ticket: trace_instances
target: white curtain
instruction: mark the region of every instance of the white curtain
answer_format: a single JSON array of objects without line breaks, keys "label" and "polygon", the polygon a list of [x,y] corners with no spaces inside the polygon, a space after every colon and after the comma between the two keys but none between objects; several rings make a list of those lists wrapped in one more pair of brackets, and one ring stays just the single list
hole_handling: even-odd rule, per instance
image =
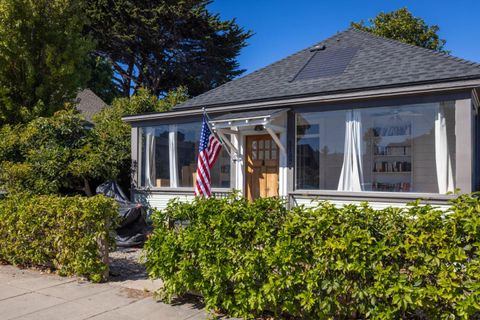
[{"label": "white curtain", "polygon": [[152,126],[144,129],[145,135],[145,187],[153,187],[156,185],[155,180],[156,176],[155,171],[155,130]]},{"label": "white curtain", "polygon": [[448,146],[446,120],[443,106],[437,103],[435,113],[436,113],[435,120],[435,153],[436,165],[438,188],[440,194],[444,194],[451,191],[454,191],[454,184],[452,166],[452,162]]},{"label": "white curtain", "polygon": [[169,126],[169,152],[170,174],[170,186],[173,187],[177,187],[178,185],[178,165],[177,138],[177,125],[173,124]]},{"label": "white curtain", "polygon": [[342,169],[338,186],[338,191],[362,191],[363,179],[362,161],[361,140],[361,133],[362,129],[361,124],[361,113],[357,110],[350,110],[346,112],[345,136],[344,157]]}]

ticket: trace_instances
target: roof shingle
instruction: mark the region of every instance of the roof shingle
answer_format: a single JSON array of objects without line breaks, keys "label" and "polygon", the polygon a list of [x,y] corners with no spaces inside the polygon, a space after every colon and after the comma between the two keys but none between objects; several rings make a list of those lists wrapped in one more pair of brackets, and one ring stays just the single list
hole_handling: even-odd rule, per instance
[{"label": "roof shingle", "polygon": [[259,101],[272,99],[347,91],[360,91],[369,88],[374,88],[396,86],[404,86],[419,83],[429,83],[460,79],[473,79],[480,78],[480,64],[472,62],[423,48],[378,36],[354,28],[350,28],[323,41],[317,45],[325,45],[325,53],[341,50],[357,50],[343,72],[328,76],[318,77],[295,78],[308,62],[318,51],[312,51],[310,47],[238,79],[234,80],[191,99],[174,109],[203,107],[217,105],[233,105],[238,103]]},{"label": "roof shingle", "polygon": [[102,110],[107,106],[105,102],[92,91],[89,89],[84,89],[78,93],[75,102],[77,110],[84,115],[87,121],[92,121],[92,116],[98,113]]}]

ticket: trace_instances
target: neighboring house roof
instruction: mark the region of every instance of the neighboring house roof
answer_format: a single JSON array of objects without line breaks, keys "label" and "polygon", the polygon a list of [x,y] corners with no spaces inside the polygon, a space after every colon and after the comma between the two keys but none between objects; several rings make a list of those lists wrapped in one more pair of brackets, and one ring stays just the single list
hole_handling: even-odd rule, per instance
[{"label": "neighboring house roof", "polygon": [[245,76],[227,83],[191,99],[175,108],[176,109],[229,105],[241,103],[280,99],[321,94],[360,91],[370,89],[407,86],[457,80],[480,79],[480,64],[423,48],[378,36],[353,28],[349,28],[316,45],[303,50]]},{"label": "neighboring house roof", "polygon": [[92,122],[92,116],[98,113],[108,105],[92,91],[89,89],[85,89],[77,94],[75,101],[77,110],[79,110],[85,117],[87,121]]}]

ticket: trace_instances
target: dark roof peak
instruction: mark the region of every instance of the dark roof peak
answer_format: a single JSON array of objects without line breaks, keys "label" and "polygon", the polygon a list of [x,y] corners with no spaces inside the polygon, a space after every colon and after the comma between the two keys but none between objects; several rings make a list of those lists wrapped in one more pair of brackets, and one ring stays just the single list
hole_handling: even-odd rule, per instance
[{"label": "dark roof peak", "polygon": [[75,105],[77,109],[80,113],[84,115],[87,121],[91,121],[93,116],[98,113],[106,107],[106,103],[91,90],[87,88],[80,91],[77,95],[75,99]]}]

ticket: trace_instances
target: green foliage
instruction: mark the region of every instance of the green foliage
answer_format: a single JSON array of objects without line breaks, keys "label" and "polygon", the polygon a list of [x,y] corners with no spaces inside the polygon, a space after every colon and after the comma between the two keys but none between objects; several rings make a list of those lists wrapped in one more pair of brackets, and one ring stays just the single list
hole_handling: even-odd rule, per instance
[{"label": "green foliage", "polygon": [[103,260],[99,244],[103,242],[113,246],[114,242],[111,236],[117,214],[117,205],[113,199],[97,196],[89,198],[79,197],[36,196],[29,194],[17,194],[8,196],[0,201],[0,261],[21,266],[36,266],[54,268],[62,275],[78,275],[85,276],[95,282],[104,281],[104,274],[108,267]]},{"label": "green foliage", "polygon": [[[269,273],[264,248],[273,246],[286,212],[284,204],[274,199],[260,199],[253,203],[232,196],[224,199],[207,199],[197,198],[191,203],[170,202],[166,211],[154,213],[155,231],[145,246],[147,258],[146,265],[151,277],[164,279],[165,287],[164,293],[168,299],[175,294],[183,294],[191,290],[199,291],[205,298],[206,307],[212,310],[220,308],[232,312],[232,315],[249,314],[249,310],[257,310],[265,305],[258,298],[257,292]],[[169,230],[168,221],[187,221],[188,227]]]},{"label": "green foliage", "polygon": [[89,76],[88,66],[85,62],[89,51],[93,49],[93,42],[82,34],[85,19],[82,15],[81,0],[5,0],[0,3],[0,124],[25,122],[38,116],[50,116],[56,111],[63,108],[64,103],[74,98],[79,88],[84,85]]},{"label": "green foliage", "polygon": [[166,110],[186,97],[185,91],[181,89],[167,95],[163,100],[151,95],[145,90],[140,90],[138,94],[130,98],[121,98],[114,101],[111,107],[106,108],[95,117],[96,125],[93,129],[88,129],[82,116],[73,108],[56,112],[52,117],[38,118],[26,124],[6,125],[0,128],[0,190],[6,190],[11,193],[26,191],[37,194],[67,194],[81,192],[89,196],[93,194],[93,182],[98,181],[102,182],[109,179],[128,180],[130,176],[131,161],[130,156],[130,126],[120,119],[124,115]]},{"label": "green foliage", "polygon": [[439,28],[437,25],[427,25],[423,19],[413,16],[411,12],[406,8],[402,8],[388,13],[381,12],[374,18],[369,20],[369,25],[366,24],[362,21],[358,23],[352,22],[352,26],[359,29],[370,32],[377,35],[400,41],[405,43],[414,45],[441,52],[448,52],[443,49],[446,42],[445,40],[439,38],[438,34]]},{"label": "green foliage", "polygon": [[[366,203],[360,206],[350,205],[340,208],[326,202],[312,208],[296,207],[287,211],[279,201],[274,199],[260,199],[252,203],[232,196],[226,199],[197,199],[190,203],[171,202],[165,210],[154,214],[155,230],[146,245],[146,262],[150,277],[163,279],[165,286],[161,294],[168,299],[192,291],[201,293],[209,310],[225,310],[229,315],[251,318],[269,310],[278,317],[293,316],[305,319],[333,319],[362,318],[385,319],[467,319],[480,316],[480,200],[473,194],[458,197],[446,213],[429,205],[412,204],[404,208],[371,209]],[[189,221],[170,228],[172,221]]]},{"label": "green foliage", "polygon": [[85,128],[83,119],[74,109],[58,111],[53,117],[43,118],[38,118],[26,124],[6,125],[0,128],[0,189],[6,190],[12,193],[16,192],[27,191],[38,194],[44,194],[59,193],[63,190],[81,191],[84,186],[84,180],[91,177],[90,172],[78,170],[77,164],[84,160],[79,152],[88,143],[87,138],[89,131]]},{"label": "green foliage", "polygon": [[111,106],[103,110],[98,114],[94,116],[95,126],[91,132],[90,143],[82,152],[87,160],[83,164],[85,167],[79,170],[93,173],[98,177],[103,177],[103,179],[129,179],[131,171],[131,128],[130,124],[123,122],[121,118],[127,115],[132,115],[150,112],[159,112],[166,111],[187,99],[187,94],[185,88],[181,87],[178,90],[170,92],[164,97],[160,99],[152,95],[146,89],[140,89],[137,94],[129,98],[121,98],[115,99]]},{"label": "green foliage", "polygon": [[90,70],[90,77],[85,87],[91,90],[103,100],[106,104],[110,105],[115,98],[120,96],[120,94],[112,80],[113,80],[113,69],[110,63],[105,59],[101,57],[90,54],[87,60],[88,66]]},{"label": "green foliage", "polygon": [[234,20],[224,20],[208,11],[209,0],[190,0],[176,1],[156,0],[152,1],[134,0],[86,0],[86,13],[89,21],[85,31],[97,41],[96,53],[110,61],[116,73],[115,80],[119,90],[125,96],[129,96],[140,88],[146,88],[155,95],[160,96],[183,85],[188,87],[190,94],[197,95],[226,82],[241,74],[245,70],[240,70],[236,58],[252,33],[244,31]]}]

